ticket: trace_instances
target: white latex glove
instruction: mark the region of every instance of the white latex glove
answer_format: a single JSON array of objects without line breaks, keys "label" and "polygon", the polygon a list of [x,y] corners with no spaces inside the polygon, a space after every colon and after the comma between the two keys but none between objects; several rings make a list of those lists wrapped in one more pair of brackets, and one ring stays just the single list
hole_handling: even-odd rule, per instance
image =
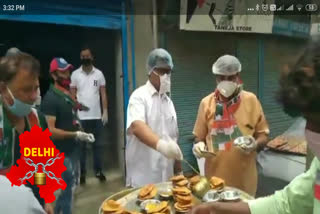
[{"label": "white latex glove", "polygon": [[202,152],[202,151],[206,151],[206,146],[204,142],[202,141],[199,142],[193,145],[193,150],[192,148],[193,153],[198,159],[204,157],[205,157]]},{"label": "white latex glove", "polygon": [[92,143],[95,141],[94,135],[90,133],[86,133],[81,131],[77,131],[76,134],[76,135],[75,139],[81,141]]},{"label": "white latex glove", "polygon": [[101,118],[103,125],[104,125],[108,123],[108,111],[106,110],[103,111],[102,120]]},{"label": "white latex glove", "polygon": [[165,141],[167,140],[160,139],[157,143],[157,145],[156,150],[162,154],[169,159],[183,160],[183,155],[178,145],[175,141],[171,140]]}]

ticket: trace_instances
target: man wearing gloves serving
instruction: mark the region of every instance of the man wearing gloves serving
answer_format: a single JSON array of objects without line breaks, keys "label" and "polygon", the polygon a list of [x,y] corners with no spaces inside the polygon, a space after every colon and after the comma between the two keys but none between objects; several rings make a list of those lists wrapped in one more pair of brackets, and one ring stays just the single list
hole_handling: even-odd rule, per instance
[{"label": "man wearing gloves serving", "polygon": [[[256,150],[260,150],[267,142],[269,131],[268,125],[266,120],[260,103],[254,94],[241,89],[241,82],[239,73],[241,72],[241,65],[239,61],[236,57],[229,55],[224,55],[217,60],[213,65],[212,70],[216,78],[217,87],[215,91],[203,99],[200,104],[193,132],[195,139],[195,143],[193,147],[193,153],[198,158],[205,157],[205,173],[207,177],[216,176],[225,180],[226,185],[239,188],[253,196],[256,194],[257,184],[256,155]],[[233,140],[245,135],[245,140],[251,141],[254,146],[250,149],[246,149],[234,146]],[[202,152],[207,151],[216,153],[216,156]]]},{"label": "man wearing gloves serving", "polygon": [[170,93],[171,80],[170,79],[173,66],[171,55],[165,49],[154,49],[149,55],[147,61],[147,68],[149,79],[146,84],[140,87],[133,92],[129,101],[127,113],[127,127],[126,164],[127,175],[126,180],[127,186],[135,187],[139,187],[147,184],[167,181],[174,175],[174,169],[175,161],[184,159],[182,153],[177,143],[178,139],[178,134],[177,119],[175,109],[171,99],[166,93]]},{"label": "man wearing gloves serving", "polygon": [[70,73],[73,66],[69,64],[62,58],[55,58],[51,61],[50,68],[50,73],[54,81],[54,85],[51,85],[41,104],[41,110],[46,116],[48,127],[52,135],[53,141],[55,145],[60,152],[64,152],[65,156],[64,164],[68,169],[62,173],[62,177],[67,184],[66,188],[59,197],[56,202],[55,213],[60,213],[60,211],[65,214],[71,213],[72,205],[72,189],[79,176],[79,169],[80,150],[79,141],[91,143],[95,141],[93,134],[80,131],[78,130],[81,129],[80,122],[77,116],[77,110],[80,105],[74,100],[73,100],[69,91],[70,79]]}]

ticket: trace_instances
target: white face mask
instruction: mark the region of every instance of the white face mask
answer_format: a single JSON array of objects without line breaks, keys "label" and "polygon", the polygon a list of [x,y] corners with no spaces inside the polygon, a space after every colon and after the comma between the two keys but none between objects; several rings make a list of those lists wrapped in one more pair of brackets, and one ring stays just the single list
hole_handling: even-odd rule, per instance
[{"label": "white face mask", "polygon": [[159,77],[160,81],[160,85],[159,94],[161,94],[170,93],[171,89],[171,75],[169,74],[165,74],[161,76],[155,72],[154,73]]},{"label": "white face mask", "polygon": [[309,147],[315,156],[319,159],[320,159],[320,133],[318,133],[311,131],[307,129],[305,131],[306,142],[307,141]]},{"label": "white face mask", "polygon": [[36,105],[40,106],[42,97],[41,96],[40,90],[38,87],[37,94],[37,98],[34,105]]},{"label": "white face mask", "polygon": [[234,82],[230,81],[221,81],[217,86],[218,91],[225,97],[228,98],[232,95],[233,95],[235,91],[238,87],[238,84]]}]

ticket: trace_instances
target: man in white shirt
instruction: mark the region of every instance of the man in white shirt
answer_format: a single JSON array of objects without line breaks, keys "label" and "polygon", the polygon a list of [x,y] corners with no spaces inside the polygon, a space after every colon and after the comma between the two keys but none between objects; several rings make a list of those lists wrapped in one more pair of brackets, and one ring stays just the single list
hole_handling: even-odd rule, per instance
[{"label": "man in white shirt", "polygon": [[127,129],[126,135],[127,139],[126,150],[126,167],[127,173],[126,182],[127,186],[138,187],[151,183],[157,183],[167,181],[170,177],[174,175],[174,171],[181,174],[181,164],[179,160],[183,159],[182,153],[178,145],[178,132],[177,119],[175,109],[171,99],[166,93],[170,93],[171,78],[171,73],[173,66],[172,58],[166,50],[162,49],[155,49],[149,55],[147,65],[149,79],[146,84],[140,87],[133,92],[129,101],[127,113]]},{"label": "man in white shirt", "polygon": [[[105,181],[106,177],[102,172],[102,148],[100,136],[102,132],[103,125],[105,125],[108,121],[107,101],[106,84],[105,78],[103,74],[100,70],[93,66],[93,60],[94,58],[92,52],[88,46],[81,49],[80,56],[82,66],[73,72],[71,76],[71,85],[70,85],[72,96],[78,100],[82,104],[87,107],[86,111],[77,111],[83,127],[86,132],[94,134],[96,140],[93,144],[94,169],[96,177],[101,181]],[[81,169],[80,184],[85,184],[86,180],[86,145],[83,143],[81,150],[80,165]],[[103,111],[101,112],[100,98],[101,96]]]},{"label": "man in white shirt", "polygon": [[4,176],[0,174],[0,205],[1,209],[0,213],[3,214],[12,214],[16,213],[23,214],[44,214],[46,213],[32,192],[31,189],[23,185],[19,186],[11,186],[11,182]]}]

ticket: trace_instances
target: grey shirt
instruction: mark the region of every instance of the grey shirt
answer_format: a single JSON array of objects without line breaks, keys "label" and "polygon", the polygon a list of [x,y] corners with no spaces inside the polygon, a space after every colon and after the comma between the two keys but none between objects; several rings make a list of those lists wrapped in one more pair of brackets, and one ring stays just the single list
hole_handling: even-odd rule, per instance
[{"label": "grey shirt", "polygon": [[1,214],[10,214],[14,213],[25,214],[45,214],[45,212],[31,190],[31,189],[23,185],[19,186],[11,186],[11,182],[4,176],[0,175],[0,200]]}]

